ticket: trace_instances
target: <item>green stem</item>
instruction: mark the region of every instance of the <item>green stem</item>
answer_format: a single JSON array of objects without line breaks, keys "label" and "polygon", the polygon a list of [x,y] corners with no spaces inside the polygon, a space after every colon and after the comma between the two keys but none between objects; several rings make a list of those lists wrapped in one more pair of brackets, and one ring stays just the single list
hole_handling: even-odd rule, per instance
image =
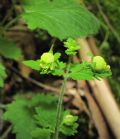
[{"label": "green stem", "polygon": [[109,31],[107,31],[103,41],[100,46],[101,46],[108,40],[109,36]]},{"label": "green stem", "polygon": [[60,124],[62,113],[62,106],[64,94],[65,89],[68,78],[68,74],[70,69],[71,57],[69,57],[69,60],[68,65],[66,70],[66,74],[65,74],[63,83],[61,89],[59,98],[57,108],[57,113],[56,120],[55,131],[54,138],[52,139],[58,139],[59,137],[59,132]]},{"label": "green stem", "polygon": [[53,38],[52,42],[51,43],[51,47],[49,51],[50,52],[54,53],[53,52],[53,49],[55,45],[56,39],[57,38]]}]

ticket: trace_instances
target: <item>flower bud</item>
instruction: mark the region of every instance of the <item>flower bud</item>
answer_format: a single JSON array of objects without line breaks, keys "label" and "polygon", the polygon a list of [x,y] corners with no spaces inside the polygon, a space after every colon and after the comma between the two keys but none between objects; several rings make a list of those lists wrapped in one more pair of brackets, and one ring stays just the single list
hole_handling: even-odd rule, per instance
[{"label": "flower bud", "polygon": [[93,63],[95,63],[95,67],[93,68],[97,71],[106,70],[108,65],[106,63],[103,57],[99,56],[95,56],[93,59]]},{"label": "flower bud", "polygon": [[65,116],[63,120],[63,123],[68,126],[72,126],[74,123],[75,121],[76,123],[77,117],[69,114]]},{"label": "flower bud", "polygon": [[47,64],[55,62],[54,61],[54,55],[52,53],[48,52],[44,53],[43,53],[40,60],[45,63]]}]

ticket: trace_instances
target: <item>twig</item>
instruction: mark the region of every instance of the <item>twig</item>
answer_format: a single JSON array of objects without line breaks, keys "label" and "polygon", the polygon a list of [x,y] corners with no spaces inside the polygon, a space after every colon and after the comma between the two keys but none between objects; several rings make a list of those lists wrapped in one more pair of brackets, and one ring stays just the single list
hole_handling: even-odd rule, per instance
[{"label": "twig", "polygon": [[52,53],[56,40],[56,38],[53,38],[51,42],[51,46],[50,50]]},{"label": "twig", "polygon": [[18,16],[16,17],[12,20],[6,25],[5,26],[4,28],[5,30],[9,29],[10,25],[11,27],[16,21],[17,23],[17,20],[21,17]]},{"label": "twig", "polygon": [[21,74],[18,70],[13,67],[8,67],[18,75],[26,80],[30,81],[32,83],[37,86],[45,89],[51,91],[58,93],[59,93],[59,89],[52,87],[48,85],[46,85],[35,80],[29,77],[27,77]]},{"label": "twig", "polygon": [[12,128],[12,125],[7,128],[7,129],[0,138],[1,139],[6,139],[8,135]]},{"label": "twig", "polygon": [[2,104],[0,104],[0,109],[6,109],[6,105]]},{"label": "twig", "polygon": [[14,32],[19,32],[28,33],[32,33],[27,29],[22,29],[18,27],[17,28],[13,29],[15,28],[11,28],[7,29],[7,31]]}]

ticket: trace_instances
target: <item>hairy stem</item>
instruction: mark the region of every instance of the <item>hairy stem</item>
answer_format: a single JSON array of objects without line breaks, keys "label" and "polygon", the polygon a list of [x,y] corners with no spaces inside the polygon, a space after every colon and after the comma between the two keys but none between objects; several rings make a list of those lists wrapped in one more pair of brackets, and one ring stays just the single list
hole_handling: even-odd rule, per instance
[{"label": "hairy stem", "polygon": [[56,123],[55,127],[55,131],[54,138],[52,139],[58,139],[59,137],[59,132],[60,124],[62,113],[62,106],[64,94],[65,89],[68,77],[69,69],[70,69],[71,57],[69,57],[69,60],[68,65],[66,70],[66,74],[64,75],[64,79],[61,89],[58,102],[57,109]]}]

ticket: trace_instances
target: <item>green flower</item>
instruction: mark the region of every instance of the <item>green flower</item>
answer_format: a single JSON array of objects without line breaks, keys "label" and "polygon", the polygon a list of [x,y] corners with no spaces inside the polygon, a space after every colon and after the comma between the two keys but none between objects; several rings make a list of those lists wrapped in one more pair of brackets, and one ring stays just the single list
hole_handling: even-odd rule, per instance
[{"label": "green flower", "polygon": [[59,61],[59,59],[61,55],[60,53],[56,53],[54,54],[51,52],[46,52],[41,55],[43,56],[41,56],[39,61],[40,71],[41,74],[49,74],[50,73],[54,75],[63,75],[64,74],[64,70],[65,64],[64,63]]}]

